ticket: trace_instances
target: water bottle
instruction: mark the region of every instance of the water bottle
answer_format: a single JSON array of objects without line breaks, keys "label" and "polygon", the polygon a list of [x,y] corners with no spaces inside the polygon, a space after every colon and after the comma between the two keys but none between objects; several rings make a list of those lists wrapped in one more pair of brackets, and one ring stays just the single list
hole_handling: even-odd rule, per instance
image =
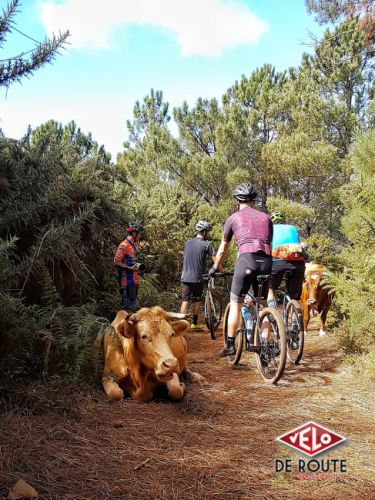
[{"label": "water bottle", "polygon": [[243,303],[242,310],[242,317],[243,315],[246,330],[247,338],[250,339],[252,331],[253,325],[253,321],[249,308],[244,304]]}]

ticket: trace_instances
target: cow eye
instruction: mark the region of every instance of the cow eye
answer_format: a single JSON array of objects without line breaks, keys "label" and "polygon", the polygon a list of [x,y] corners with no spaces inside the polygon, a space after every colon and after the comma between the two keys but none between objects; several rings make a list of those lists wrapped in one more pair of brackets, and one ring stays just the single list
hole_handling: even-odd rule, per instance
[{"label": "cow eye", "polygon": [[175,333],[173,329],[170,335],[172,337],[176,336],[175,335]]},{"label": "cow eye", "polygon": [[141,334],[140,338],[142,339],[140,340],[148,340],[148,336],[145,334]]}]

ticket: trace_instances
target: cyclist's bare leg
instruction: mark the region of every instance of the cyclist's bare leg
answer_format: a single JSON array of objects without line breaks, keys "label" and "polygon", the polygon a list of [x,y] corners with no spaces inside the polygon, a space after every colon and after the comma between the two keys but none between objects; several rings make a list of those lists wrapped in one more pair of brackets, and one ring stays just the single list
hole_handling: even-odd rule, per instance
[{"label": "cyclist's bare leg", "polygon": [[193,303],[193,315],[199,316],[197,315],[199,315],[200,307],[200,301],[197,301]]},{"label": "cyclist's bare leg", "polygon": [[235,354],[235,339],[238,328],[240,324],[242,303],[238,303],[237,301],[230,300],[230,306],[228,318],[228,335],[226,339],[226,346],[220,351],[219,356],[222,357]]},{"label": "cyclist's bare leg", "polygon": [[189,302],[187,301],[183,301],[181,305],[181,307],[180,312],[184,314],[188,314],[189,304]]},{"label": "cyclist's bare leg", "polygon": [[240,326],[241,314],[242,303],[238,303],[231,300],[230,303],[230,310],[228,320],[228,337],[230,337],[235,338],[237,330]]},{"label": "cyclist's bare leg", "polygon": [[[268,317],[265,317],[262,322],[261,335],[265,340],[270,340],[271,325],[270,324]],[[269,298],[270,294],[268,292],[268,295],[267,300],[263,299],[260,300],[260,304],[264,307],[272,307],[276,309],[277,309],[277,304],[275,300],[275,296],[273,291],[271,288],[268,290],[272,290],[272,294],[275,306],[271,303],[270,305]]]},{"label": "cyclist's bare leg", "polygon": [[200,327],[198,327],[198,318],[200,310],[200,299],[194,299],[194,301],[192,305],[192,319],[191,328],[195,330],[200,330]]},{"label": "cyclist's bare leg", "polygon": [[277,304],[275,299],[275,295],[273,290],[271,286],[269,286],[268,294],[267,299],[267,304],[269,307],[273,307],[273,308],[277,309]]}]

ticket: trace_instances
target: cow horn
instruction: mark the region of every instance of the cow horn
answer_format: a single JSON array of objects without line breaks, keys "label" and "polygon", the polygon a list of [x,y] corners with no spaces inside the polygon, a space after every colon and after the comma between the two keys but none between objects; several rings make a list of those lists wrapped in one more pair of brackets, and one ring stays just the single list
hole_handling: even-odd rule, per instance
[{"label": "cow horn", "polygon": [[180,313],[170,312],[166,312],[167,315],[170,320],[177,320],[186,319],[188,316],[188,314]]},{"label": "cow horn", "polygon": [[131,314],[127,317],[127,321],[131,322],[132,323],[136,320],[134,312],[133,314]]}]

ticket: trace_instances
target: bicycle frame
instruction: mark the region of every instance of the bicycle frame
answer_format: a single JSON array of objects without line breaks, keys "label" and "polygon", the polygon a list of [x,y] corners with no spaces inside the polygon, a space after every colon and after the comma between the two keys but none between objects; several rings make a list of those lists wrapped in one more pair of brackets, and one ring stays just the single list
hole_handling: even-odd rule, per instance
[{"label": "bicycle frame", "polygon": [[[253,317],[252,329],[249,339],[248,334],[246,327],[245,330],[246,350],[253,352],[258,352],[259,348],[254,347],[254,338],[256,327],[260,330],[260,318],[259,314],[263,307],[261,303],[262,292],[264,283],[269,279],[264,277],[266,275],[262,275],[257,278],[259,283],[258,290],[258,294],[256,298],[250,288],[247,294],[250,297],[255,310],[255,321]],[[245,324],[245,319],[241,310],[241,316],[243,320],[243,324]]]},{"label": "bicycle frame", "polygon": [[[291,300],[288,294],[282,290],[278,289],[274,292],[275,294],[275,299],[278,304],[280,302],[282,306],[282,310],[283,318],[285,317],[286,308],[288,303]],[[280,296],[281,300],[279,302],[279,298]]]},{"label": "bicycle frame", "polygon": [[[280,302],[282,306],[282,310],[283,318],[285,318],[286,308],[291,299],[287,292],[282,289],[279,287],[278,289],[274,290],[275,298],[277,304]],[[285,288],[286,287],[287,281],[290,275],[291,275],[291,271],[287,270],[284,274],[281,284],[284,283]],[[278,299],[281,298],[281,300]]]}]

